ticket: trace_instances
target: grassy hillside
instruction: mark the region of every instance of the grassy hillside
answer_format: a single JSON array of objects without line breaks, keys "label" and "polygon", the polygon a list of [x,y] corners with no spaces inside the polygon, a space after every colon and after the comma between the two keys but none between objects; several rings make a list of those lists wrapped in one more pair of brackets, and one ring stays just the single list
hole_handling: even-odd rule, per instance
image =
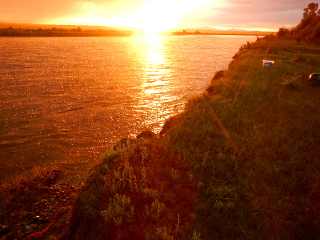
[{"label": "grassy hillside", "polygon": [[[308,86],[308,74],[319,71],[320,47],[289,41],[280,41],[276,38],[268,37],[252,43],[248,43],[234,56],[234,60],[222,77],[217,73],[206,93],[191,100],[187,104],[185,112],[171,120],[174,124],[168,135],[168,145],[184,155],[194,175],[199,194],[196,210],[196,218],[193,223],[193,228],[200,233],[201,239],[316,239],[320,237],[319,227],[320,187],[319,183],[320,111],[320,89]],[[275,68],[262,68],[262,59],[275,60]]]},{"label": "grassy hillside", "polygon": [[[311,87],[308,83],[309,73],[320,72],[320,47],[276,38],[271,35],[252,43],[246,43],[235,55],[227,70],[216,73],[205,93],[188,100],[184,112],[168,120],[164,126],[159,139],[150,133],[145,133],[136,140],[122,140],[116,148],[103,156],[101,164],[91,170],[90,175],[72,205],[57,212],[55,220],[45,229],[37,229],[28,233],[29,239],[210,239],[320,239],[320,177],[319,173],[320,123],[320,87]],[[4,214],[0,219],[8,219],[4,226],[10,226],[11,215],[5,209],[13,209],[14,205],[11,195],[17,193],[7,186],[5,200],[1,206]],[[275,60],[274,68],[262,67],[262,60]],[[25,236],[24,230],[20,230],[20,236]]]}]

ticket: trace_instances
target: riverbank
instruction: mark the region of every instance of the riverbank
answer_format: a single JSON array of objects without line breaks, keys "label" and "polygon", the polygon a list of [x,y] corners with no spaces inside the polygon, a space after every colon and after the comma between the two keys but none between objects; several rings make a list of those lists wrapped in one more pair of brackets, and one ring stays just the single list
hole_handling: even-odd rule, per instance
[{"label": "riverbank", "polygon": [[[7,185],[2,197],[1,211],[2,237],[9,239],[19,238],[42,239],[56,238],[61,239],[106,239],[160,239],[315,239],[320,236],[319,226],[320,194],[319,168],[320,124],[319,104],[320,100],[319,87],[311,87],[308,83],[309,73],[319,72],[320,48],[312,45],[283,40],[270,36],[244,45],[235,55],[227,70],[216,74],[204,93],[189,100],[184,112],[168,120],[164,126],[159,138],[148,132],[136,139],[122,140],[116,148],[105,154],[100,164],[90,171],[90,175],[81,190],[74,190],[69,204],[55,210],[57,216],[41,226],[39,222],[30,223],[21,217],[28,210],[23,210],[32,202],[37,206],[48,203],[53,197],[44,194],[47,188],[63,188],[54,184],[56,177],[50,181],[45,180],[39,181],[39,176],[19,181],[16,186],[34,186],[21,188]],[[275,60],[274,68],[262,67],[262,60]],[[51,171],[41,179],[50,179]],[[19,217],[21,224],[13,221]],[[62,203],[67,198],[62,194]],[[23,201],[12,201],[18,197]]]}]

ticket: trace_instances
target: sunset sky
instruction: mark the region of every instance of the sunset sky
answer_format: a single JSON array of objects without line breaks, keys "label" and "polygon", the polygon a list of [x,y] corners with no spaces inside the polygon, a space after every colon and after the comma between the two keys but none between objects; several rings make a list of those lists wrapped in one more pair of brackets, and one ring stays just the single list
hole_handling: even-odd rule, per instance
[{"label": "sunset sky", "polygon": [[278,0],[274,1],[266,0],[0,0],[0,22],[34,23],[57,24],[94,25],[99,25],[123,27],[132,27],[162,30],[173,28],[194,28],[211,27],[221,29],[273,30],[277,31],[279,28],[284,26],[289,28],[298,24],[302,18],[303,10],[312,1],[308,0]]}]

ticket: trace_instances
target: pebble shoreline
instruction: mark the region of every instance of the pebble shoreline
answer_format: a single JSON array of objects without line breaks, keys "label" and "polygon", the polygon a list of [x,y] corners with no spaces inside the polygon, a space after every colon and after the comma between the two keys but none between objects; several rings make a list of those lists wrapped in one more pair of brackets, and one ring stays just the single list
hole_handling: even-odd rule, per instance
[{"label": "pebble shoreline", "polygon": [[39,200],[30,206],[22,206],[23,200],[22,198],[16,203],[12,203],[13,206],[1,215],[0,224],[0,240],[17,239],[25,239],[29,235],[33,233],[42,231],[52,223],[58,210],[64,207],[72,206],[80,190],[80,185],[71,185],[62,183],[52,186],[46,188],[43,194],[39,195]]}]

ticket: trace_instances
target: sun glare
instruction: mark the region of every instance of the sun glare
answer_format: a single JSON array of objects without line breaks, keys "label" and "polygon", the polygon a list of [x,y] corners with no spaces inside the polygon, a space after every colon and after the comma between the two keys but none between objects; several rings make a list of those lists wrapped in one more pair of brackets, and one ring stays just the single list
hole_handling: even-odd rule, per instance
[{"label": "sun glare", "polygon": [[147,33],[158,33],[162,31],[167,30],[171,28],[175,28],[178,23],[179,16],[179,12],[177,8],[178,8],[176,4],[165,1],[157,1],[153,0],[142,6],[140,10],[136,15],[135,19],[133,23],[135,27],[139,27],[145,29]]},{"label": "sun glare", "polygon": [[212,0],[200,0],[196,1],[192,0],[179,1],[165,0],[160,1],[158,0],[150,0],[139,8],[137,12],[129,14],[130,15],[120,16],[110,21],[105,21],[111,23],[112,21],[112,25],[117,26],[122,26],[138,28],[145,30],[147,34],[157,34],[164,31],[175,28],[179,25],[179,21],[182,16],[191,11],[207,3],[212,2]]},{"label": "sun glare", "polygon": [[182,25],[181,21],[183,16],[195,10],[204,5],[217,0],[148,0],[142,5],[131,12],[124,13],[117,15],[113,15],[108,18],[104,12],[106,11],[105,7],[92,3],[82,3],[77,5],[77,8],[81,14],[73,15],[68,18],[58,19],[54,22],[57,24],[61,23],[66,24],[74,24],[95,25],[93,24],[115,27],[129,27],[143,29],[147,35],[156,35],[161,32],[177,28]]}]

